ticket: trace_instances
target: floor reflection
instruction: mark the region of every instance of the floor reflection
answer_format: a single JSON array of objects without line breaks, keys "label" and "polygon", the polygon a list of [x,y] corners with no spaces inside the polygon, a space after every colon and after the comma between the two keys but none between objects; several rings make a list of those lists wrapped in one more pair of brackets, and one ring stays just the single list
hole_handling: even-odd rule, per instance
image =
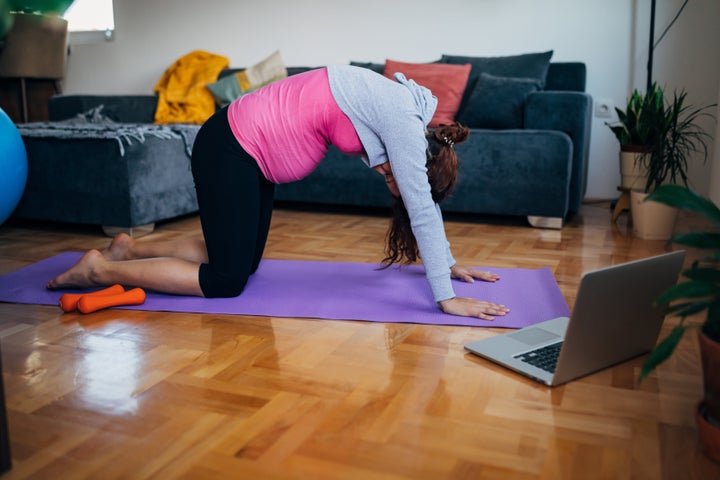
[{"label": "floor reflection", "polygon": [[134,395],[138,386],[138,380],[142,367],[143,355],[136,343],[97,335],[89,334],[82,337],[78,345],[82,356],[76,370],[75,383],[79,385],[78,392],[78,398],[90,408],[100,410],[105,414],[114,415],[136,414],[138,406],[138,402]]}]

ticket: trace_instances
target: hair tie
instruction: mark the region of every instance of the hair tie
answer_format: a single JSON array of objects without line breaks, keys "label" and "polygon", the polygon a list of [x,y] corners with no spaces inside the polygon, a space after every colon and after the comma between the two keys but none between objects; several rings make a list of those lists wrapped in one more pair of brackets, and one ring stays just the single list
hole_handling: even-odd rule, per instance
[{"label": "hair tie", "polygon": [[443,142],[447,145],[453,146],[454,145],[454,141],[448,137],[447,136],[443,136]]}]

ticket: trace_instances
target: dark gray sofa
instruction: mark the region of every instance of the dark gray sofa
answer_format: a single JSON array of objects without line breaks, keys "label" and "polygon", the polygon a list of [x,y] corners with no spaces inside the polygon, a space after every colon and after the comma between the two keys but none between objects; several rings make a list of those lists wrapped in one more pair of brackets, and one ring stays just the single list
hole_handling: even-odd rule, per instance
[{"label": "dark gray sofa", "polygon": [[[586,72],[584,63],[550,63],[544,90],[528,94],[523,109],[522,128],[503,129],[471,128],[470,140],[456,146],[461,163],[459,180],[454,194],[443,206],[443,211],[476,214],[524,216],[535,226],[559,228],[569,215],[579,210],[586,188],[592,99],[584,92]],[[129,229],[195,211],[196,206],[184,139],[146,136],[143,141],[127,145],[123,156],[117,154],[116,140],[78,140],[26,139],[30,166],[27,189],[15,215],[22,218],[89,223],[110,227],[107,233],[114,233],[118,228]],[[382,179],[357,158],[347,157],[332,147],[326,158],[310,176],[302,181],[276,187],[276,201],[293,203],[371,207],[388,207],[391,200]],[[61,95],[50,99],[49,112],[51,122],[63,121],[101,106],[105,115],[115,121],[147,125],[153,121],[157,98],[153,95]],[[309,70],[304,67],[287,69],[290,75]],[[380,64],[366,64],[367,68],[380,69]]]}]

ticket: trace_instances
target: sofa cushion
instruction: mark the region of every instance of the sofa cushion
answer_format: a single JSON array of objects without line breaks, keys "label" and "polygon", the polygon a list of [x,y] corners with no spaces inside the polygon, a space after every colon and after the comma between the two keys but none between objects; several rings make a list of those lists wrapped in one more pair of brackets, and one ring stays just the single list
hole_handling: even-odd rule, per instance
[{"label": "sofa cushion", "polygon": [[384,75],[392,80],[394,73],[402,72],[406,77],[427,88],[438,98],[438,106],[429,126],[434,127],[444,123],[452,123],[459,110],[462,97],[466,87],[471,68],[470,64],[462,65],[449,65],[433,63],[429,64],[407,63],[387,59],[385,64]]},{"label": "sofa cushion", "polygon": [[541,90],[545,87],[546,78],[553,52],[553,50],[544,52],[530,53],[510,56],[490,57],[462,56],[443,54],[438,63],[455,64],[471,64],[472,66],[466,90],[461,105],[461,110],[464,108],[477,81],[482,73],[505,77],[532,78],[540,80]]},{"label": "sofa cushion", "polygon": [[234,100],[247,93],[270,83],[288,76],[288,72],[284,65],[279,51],[276,51],[265,59],[258,63],[245,69],[223,77],[211,84],[207,85],[208,90],[211,92],[217,104],[222,107],[230,103]]},{"label": "sofa cushion", "polygon": [[568,91],[585,92],[587,72],[585,64],[581,62],[552,62],[549,67],[544,88],[547,91]]},{"label": "sofa cushion", "polygon": [[471,128],[515,129],[523,127],[523,117],[525,100],[529,94],[540,89],[540,83],[538,79],[528,78],[502,77],[482,73],[471,92],[463,111],[457,117],[457,121]]},{"label": "sofa cushion", "polygon": [[473,65],[469,79],[469,86],[472,87],[479,77],[481,73],[486,73],[498,76],[529,78],[534,78],[541,81],[541,86],[544,87],[546,77],[553,51],[552,50],[544,52],[523,54],[511,56],[495,57],[483,57],[448,55],[442,55],[439,63],[452,64],[468,64]]}]

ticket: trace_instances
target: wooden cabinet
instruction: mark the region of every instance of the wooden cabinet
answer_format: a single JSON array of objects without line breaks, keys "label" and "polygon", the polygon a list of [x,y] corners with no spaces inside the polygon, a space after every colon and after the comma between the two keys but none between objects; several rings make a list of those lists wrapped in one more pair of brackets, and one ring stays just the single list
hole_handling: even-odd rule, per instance
[{"label": "wooden cabinet", "polygon": [[0,44],[0,105],[15,123],[22,123],[32,121],[44,121],[48,120],[47,103],[49,97],[59,92],[59,82],[65,75],[67,52],[67,21],[58,16],[27,14],[14,14],[13,26]]},{"label": "wooden cabinet", "polygon": [[38,121],[48,121],[48,101],[50,97],[60,92],[59,80],[52,79],[20,78],[0,78],[0,106],[15,123],[22,123]]}]

